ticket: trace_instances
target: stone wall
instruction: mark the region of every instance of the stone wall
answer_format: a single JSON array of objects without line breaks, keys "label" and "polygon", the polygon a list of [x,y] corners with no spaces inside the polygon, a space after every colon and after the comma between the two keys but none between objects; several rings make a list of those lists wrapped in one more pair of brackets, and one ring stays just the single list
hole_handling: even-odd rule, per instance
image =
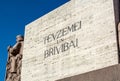
[{"label": "stone wall", "polygon": [[22,80],[20,81],[54,81],[63,78],[67,77],[84,73],[95,70],[118,64],[118,53],[116,37],[115,17],[114,12],[113,0],[72,0],[57,9],[56,9],[42,17],[34,21],[26,26],[25,33],[25,37],[23,54],[24,54],[23,60],[22,73]]},{"label": "stone wall", "polygon": [[56,81],[120,81],[120,76],[119,78],[120,74],[120,65],[119,64],[117,65],[112,66],[102,69],[98,69],[100,70],[93,71],[86,73],[82,74],[69,77],[59,80]]}]

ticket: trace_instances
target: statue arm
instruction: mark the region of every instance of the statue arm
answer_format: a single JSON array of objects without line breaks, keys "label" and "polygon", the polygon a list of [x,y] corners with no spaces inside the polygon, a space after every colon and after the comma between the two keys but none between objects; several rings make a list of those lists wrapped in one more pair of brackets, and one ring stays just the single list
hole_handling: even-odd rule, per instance
[{"label": "statue arm", "polygon": [[20,49],[21,45],[20,41],[19,43],[18,41],[13,47],[14,50]]},{"label": "statue arm", "polygon": [[14,54],[18,54],[20,50],[21,46],[21,43],[19,42],[17,43],[12,47],[9,48],[9,52],[14,55]]}]

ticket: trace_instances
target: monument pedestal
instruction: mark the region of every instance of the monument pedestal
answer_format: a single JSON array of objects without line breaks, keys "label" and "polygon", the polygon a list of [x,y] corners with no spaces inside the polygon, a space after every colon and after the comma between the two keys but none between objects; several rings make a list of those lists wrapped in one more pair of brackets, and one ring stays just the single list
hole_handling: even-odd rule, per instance
[{"label": "monument pedestal", "polygon": [[[120,81],[118,75],[119,77],[120,73],[118,73],[120,69],[120,65],[116,65],[118,64],[119,53],[118,55],[119,48],[118,37],[118,31],[119,13],[118,8],[119,10],[118,4],[119,0],[70,0],[70,1],[49,13],[27,25],[26,24],[25,33],[25,39],[23,53],[22,67],[21,76],[21,81],[57,81],[55,80],[62,81],[116,81]],[[70,77],[68,78],[65,77]]]},{"label": "monument pedestal", "polygon": [[119,64],[117,65],[116,65],[105,68],[99,70],[93,71],[87,73],[74,76],[66,78],[59,80],[56,81],[120,81],[120,64]]}]

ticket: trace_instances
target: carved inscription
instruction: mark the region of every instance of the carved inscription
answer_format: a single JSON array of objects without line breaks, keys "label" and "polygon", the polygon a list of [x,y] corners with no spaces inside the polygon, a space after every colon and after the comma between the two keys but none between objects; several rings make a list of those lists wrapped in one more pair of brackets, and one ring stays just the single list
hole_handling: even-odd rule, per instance
[{"label": "carved inscription", "polygon": [[75,22],[75,23],[62,29],[57,31],[57,32],[50,34],[44,37],[44,44],[46,44],[56,40],[62,37],[71,33],[79,30],[80,28],[81,30],[81,21],[77,22]]},{"label": "carved inscription", "polygon": [[61,29],[54,33],[48,35],[44,37],[44,43],[45,45],[50,43],[56,40],[57,40],[57,44],[56,42],[57,45],[53,45],[55,46],[49,48],[44,51],[44,58],[50,57],[50,56],[62,53],[63,52],[70,50],[69,49],[78,47],[78,38],[73,39],[68,41],[67,39],[71,37],[71,36],[67,38],[63,38],[64,36],[68,36],[67,35],[77,31],[81,29],[81,21],[77,22],[76,22],[62,29]]},{"label": "carved inscription", "polygon": [[78,47],[78,39],[74,39],[76,40],[72,40],[67,42],[67,41],[59,46],[55,46],[48,49],[44,51],[44,58],[46,58],[52,55],[61,54],[59,53],[64,52],[72,48],[74,48]]}]

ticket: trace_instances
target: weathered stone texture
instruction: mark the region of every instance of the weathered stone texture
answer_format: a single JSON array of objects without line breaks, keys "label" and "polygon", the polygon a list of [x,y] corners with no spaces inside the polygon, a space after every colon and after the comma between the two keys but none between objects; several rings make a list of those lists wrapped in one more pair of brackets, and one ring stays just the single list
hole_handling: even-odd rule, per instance
[{"label": "weathered stone texture", "polygon": [[100,70],[93,71],[86,73],[78,75],[73,76],[58,80],[56,81],[120,81],[120,65],[119,64],[117,65],[112,66],[102,69],[98,69]]},{"label": "weathered stone texture", "polygon": [[[23,54],[24,54],[23,60],[22,71],[22,81],[53,81],[57,80],[61,78],[67,77],[75,75],[80,74],[94,70],[99,69],[117,64],[118,64],[118,57],[117,48],[116,35],[115,22],[114,13],[113,0],[72,0],[57,9],[56,9],[46,15],[27,25],[25,31],[25,37]],[[78,23],[77,25],[75,23],[77,22],[81,22],[80,29],[76,30],[77,31],[67,33],[66,35],[59,38],[55,40],[54,41],[51,35],[49,42],[45,43],[45,37],[51,34],[55,34],[56,32],[74,24],[76,25],[76,27],[78,27]],[[64,43],[72,41],[78,43],[78,46],[74,47],[73,45],[69,50],[63,52],[52,54],[52,53],[47,57],[45,59],[45,50],[56,47],[60,47]],[[75,40],[78,39],[78,42]]]}]

